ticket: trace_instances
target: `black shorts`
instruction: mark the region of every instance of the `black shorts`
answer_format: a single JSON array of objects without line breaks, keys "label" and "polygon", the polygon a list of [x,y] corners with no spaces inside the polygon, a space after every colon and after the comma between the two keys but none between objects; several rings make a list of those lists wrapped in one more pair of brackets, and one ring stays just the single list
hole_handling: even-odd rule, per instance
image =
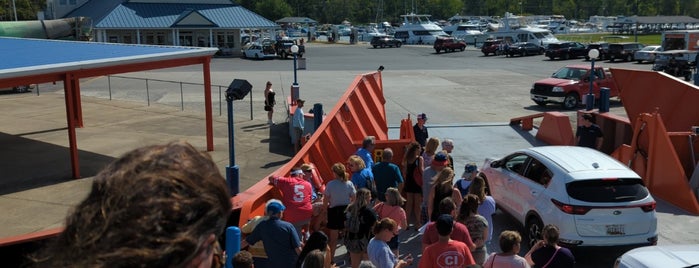
[{"label": "black shorts", "polygon": [[345,228],[345,211],[347,207],[347,205],[342,205],[344,206],[338,206],[330,208],[328,208],[327,219],[327,223],[326,227],[333,230],[341,230]]}]

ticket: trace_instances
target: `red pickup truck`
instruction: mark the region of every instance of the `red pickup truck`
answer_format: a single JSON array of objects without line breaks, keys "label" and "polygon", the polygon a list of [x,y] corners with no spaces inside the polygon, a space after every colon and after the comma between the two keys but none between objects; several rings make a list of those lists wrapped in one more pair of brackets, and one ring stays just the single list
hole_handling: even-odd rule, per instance
[{"label": "red pickup truck", "polygon": [[[556,103],[561,104],[564,109],[575,109],[581,102],[584,95],[589,94],[590,86],[589,82],[590,76],[590,65],[569,65],[558,70],[549,78],[536,81],[533,85],[530,91],[531,98],[537,105],[544,106],[548,103]],[[610,97],[617,97],[619,94],[618,88],[612,78],[611,72],[606,68],[599,66],[595,66],[595,78],[593,82],[593,93],[596,99],[600,99],[600,87],[606,87],[610,89]]]}]

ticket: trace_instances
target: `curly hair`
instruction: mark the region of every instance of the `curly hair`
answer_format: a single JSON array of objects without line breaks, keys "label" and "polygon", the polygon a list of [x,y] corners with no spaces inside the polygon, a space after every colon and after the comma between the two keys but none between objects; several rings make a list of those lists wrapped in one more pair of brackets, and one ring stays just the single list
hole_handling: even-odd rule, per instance
[{"label": "curly hair", "polygon": [[186,142],[181,141],[160,145],[147,146],[130,151],[104,168],[94,179],[91,190],[87,197],[75,207],[66,219],[64,231],[50,244],[33,258],[37,266],[44,267],[183,267],[204,252],[213,251],[213,246],[204,243],[212,234],[218,236],[223,232],[231,210],[230,196],[224,179],[208,154],[202,153]]}]

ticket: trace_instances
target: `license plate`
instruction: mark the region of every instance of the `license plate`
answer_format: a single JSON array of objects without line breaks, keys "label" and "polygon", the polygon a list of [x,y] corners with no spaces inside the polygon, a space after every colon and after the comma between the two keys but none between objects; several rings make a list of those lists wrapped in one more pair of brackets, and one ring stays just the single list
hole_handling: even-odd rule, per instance
[{"label": "license plate", "polygon": [[608,235],[612,235],[616,236],[621,235],[625,235],[624,226],[625,225],[618,224],[616,225],[606,225],[607,233]]}]

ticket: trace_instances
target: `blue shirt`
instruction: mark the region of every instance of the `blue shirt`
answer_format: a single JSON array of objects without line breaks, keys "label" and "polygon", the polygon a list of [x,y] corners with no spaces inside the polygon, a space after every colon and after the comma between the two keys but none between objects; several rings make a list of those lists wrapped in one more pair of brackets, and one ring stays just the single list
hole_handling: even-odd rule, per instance
[{"label": "blue shirt", "polygon": [[372,168],[374,165],[374,163],[371,152],[362,147],[360,148],[359,148],[355,154],[356,155],[360,157],[365,163],[365,167],[368,168]]},{"label": "blue shirt", "polygon": [[298,257],[296,249],[301,246],[300,240],[294,226],[290,223],[275,217],[271,217],[270,219],[260,222],[255,228],[251,234],[247,236],[245,240],[251,245],[261,240],[264,242],[264,250],[268,257],[269,267],[287,267],[291,264],[295,263]]},{"label": "blue shirt", "polygon": [[370,241],[367,248],[367,254],[372,264],[379,268],[393,268],[397,262],[397,260],[395,256],[387,244],[387,243],[374,237]]},{"label": "blue shirt", "polygon": [[360,171],[361,172],[356,172],[352,174],[351,179],[352,182],[356,188],[357,189],[363,188],[367,188],[367,180],[373,181],[374,177],[373,178],[373,174],[369,168],[365,168]]},{"label": "blue shirt", "polygon": [[292,118],[292,127],[297,127],[302,129],[303,131],[305,124],[305,122],[304,113],[301,107],[297,107]]},{"label": "blue shirt", "polygon": [[372,167],[372,172],[374,177],[378,195],[378,199],[382,201],[386,201],[384,195],[386,191],[389,187],[393,187],[397,188],[398,184],[403,183],[403,179],[402,175],[398,166],[392,163],[388,162],[379,162]]}]

